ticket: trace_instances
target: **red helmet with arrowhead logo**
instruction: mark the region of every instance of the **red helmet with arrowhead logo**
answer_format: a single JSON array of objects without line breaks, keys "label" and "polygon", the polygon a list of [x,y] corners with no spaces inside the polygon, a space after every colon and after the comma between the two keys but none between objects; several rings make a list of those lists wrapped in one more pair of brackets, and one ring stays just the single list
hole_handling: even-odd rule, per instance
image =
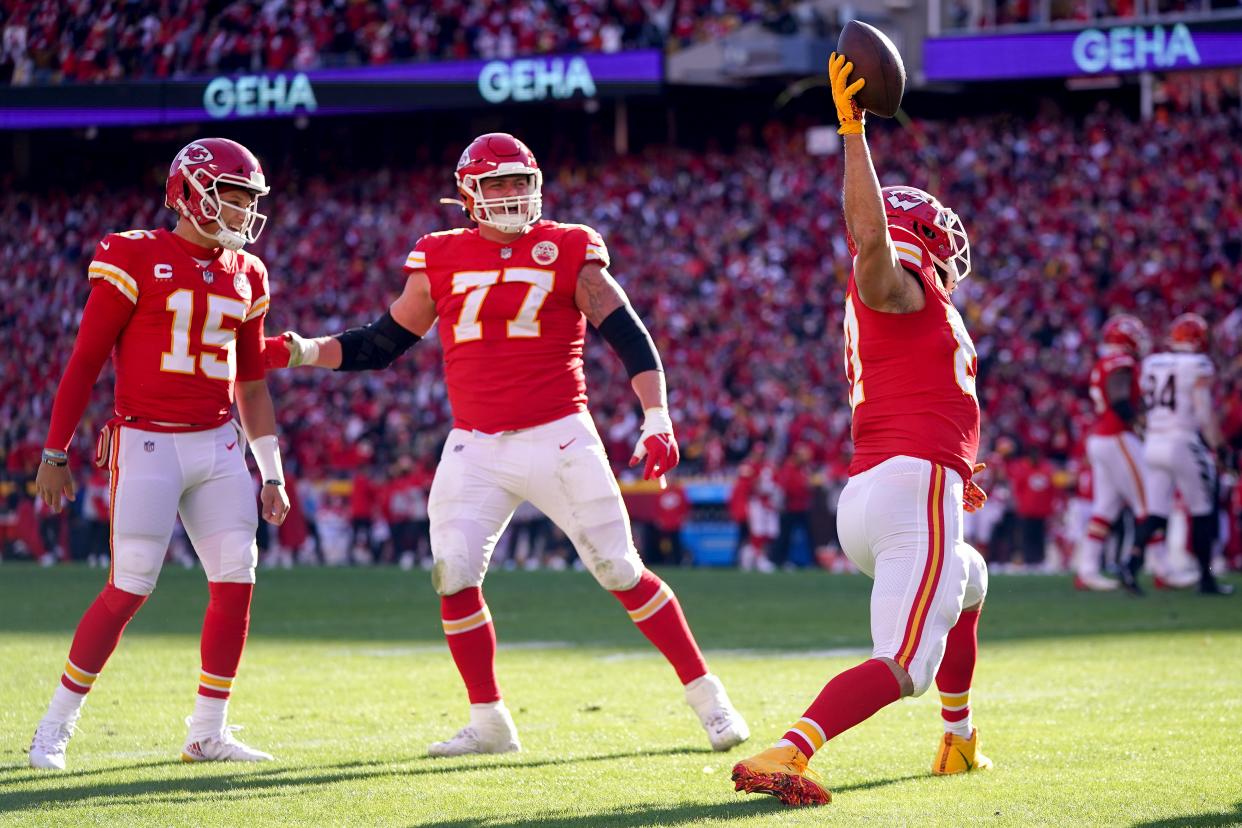
[{"label": "red helmet with arrowhead logo", "polygon": [[[260,162],[246,147],[229,139],[207,138],[190,143],[179,152],[172,162],[166,186],[166,205],[191,222],[200,233],[219,242],[225,249],[238,250],[246,244],[256,241],[266,223],[266,216],[257,211],[258,198],[270,192]],[[220,186],[238,188],[249,191],[256,198],[247,208],[220,200]],[[225,209],[241,219],[236,229],[221,220]],[[203,227],[215,223],[216,229],[210,233]]]},{"label": "red helmet with arrowhead logo", "polygon": [[[542,213],[542,174],[532,152],[524,143],[508,133],[488,133],[475,138],[462,154],[456,168],[455,177],[467,213],[478,223],[506,233],[520,232],[539,220]],[[525,175],[530,177],[528,191],[523,194],[487,199],[483,197],[480,182],[484,179],[512,175]]]}]

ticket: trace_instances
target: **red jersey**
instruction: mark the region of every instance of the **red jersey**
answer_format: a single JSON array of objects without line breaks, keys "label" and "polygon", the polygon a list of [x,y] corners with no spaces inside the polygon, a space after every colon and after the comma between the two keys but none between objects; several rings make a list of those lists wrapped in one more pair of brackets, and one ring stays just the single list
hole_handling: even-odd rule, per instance
[{"label": "red jersey", "polygon": [[1108,378],[1118,371],[1128,370],[1130,374],[1130,401],[1136,411],[1142,410],[1139,406],[1140,395],[1138,363],[1128,354],[1110,354],[1095,360],[1095,366],[1091,370],[1091,401],[1095,408],[1095,423],[1091,428],[1091,433],[1110,437],[1130,430],[1108,403]]},{"label": "red jersey", "polygon": [[976,350],[959,314],[940,281],[932,261],[918,237],[901,227],[888,227],[902,265],[921,281],[925,297],[924,309],[913,313],[885,313],[868,308],[859,297],[853,273],[848,284],[845,314],[845,368],[850,387],[854,455],[848,471],[852,477],[898,454],[920,458],[955,469],[965,481],[971,477],[979,442],[980,414],[975,389],[977,366]]},{"label": "red jersey", "polygon": [[223,249],[211,260],[213,252],[187,242],[162,228],[111,234],[98,243],[88,274],[92,283],[109,285],[132,304],[132,312],[116,340],[114,358],[116,371],[115,410],[119,416],[162,422],[211,427],[230,418],[236,382],[263,379],[263,321],[269,305],[268,275],[264,265],[255,255]]},{"label": "red jersey", "polygon": [[587,400],[583,360],[586,320],[574,301],[578,276],[584,264],[595,260],[606,267],[610,261],[601,237],[589,227],[542,220],[515,241],[506,244],[485,240],[475,228],[432,233],[420,239],[406,261],[406,271],[425,270],[439,321],[439,333],[444,353],[446,382],[456,427],[494,433],[534,427],[586,409]]}]

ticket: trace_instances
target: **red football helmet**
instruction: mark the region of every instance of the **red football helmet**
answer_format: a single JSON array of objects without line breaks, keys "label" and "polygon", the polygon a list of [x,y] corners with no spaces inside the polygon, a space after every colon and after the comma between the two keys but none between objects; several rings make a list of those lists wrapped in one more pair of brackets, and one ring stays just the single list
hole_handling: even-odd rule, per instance
[{"label": "red football helmet", "polygon": [[[232,140],[220,138],[206,138],[191,143],[182,149],[173,160],[166,185],[166,206],[189,220],[200,233],[219,242],[225,249],[236,250],[256,241],[266,223],[266,216],[257,212],[258,198],[270,192],[260,162],[247,148]],[[255,199],[248,209],[230,205],[228,209],[242,214],[242,222],[238,230],[228,228],[221,220],[222,203],[219,190],[220,185],[242,188],[254,194]],[[216,232],[206,232],[204,225],[216,223]]]},{"label": "red football helmet", "polygon": [[1118,314],[1108,319],[1101,331],[1101,342],[1100,351],[1102,355],[1125,353],[1135,356],[1140,356],[1146,353],[1149,341],[1147,332],[1143,324],[1134,316],[1127,314]]},{"label": "red football helmet", "polygon": [[888,224],[906,228],[918,237],[937,266],[941,269],[955,273],[957,281],[964,279],[971,271],[969,239],[960,219],[953,210],[946,207],[930,194],[920,189],[906,186],[894,186],[881,189]]},{"label": "red football helmet", "polygon": [[[462,154],[456,167],[455,176],[459,191],[464,199],[463,207],[475,221],[505,233],[519,233],[539,220],[542,213],[542,174],[532,152],[524,143],[508,133],[488,133],[475,138]],[[525,195],[486,199],[482,195],[480,180],[487,178],[521,174],[531,175],[532,189]]]},{"label": "red football helmet", "polygon": [[1184,313],[1173,320],[1170,326],[1168,336],[1169,344],[1172,350],[1185,352],[1200,353],[1207,351],[1209,335],[1209,326],[1205,319],[1197,313]]}]

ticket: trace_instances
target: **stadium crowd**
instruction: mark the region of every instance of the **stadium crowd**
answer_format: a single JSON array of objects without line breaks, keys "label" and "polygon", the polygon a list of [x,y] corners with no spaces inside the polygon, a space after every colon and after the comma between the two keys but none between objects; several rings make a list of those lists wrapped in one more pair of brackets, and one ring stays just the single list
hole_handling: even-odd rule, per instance
[{"label": "stadium crowd", "polygon": [[1091,21],[1116,21],[1138,18],[1148,19],[1154,16],[1200,14],[1216,11],[1236,11],[1239,0],[952,0],[945,8],[945,25],[951,29],[971,29],[1023,25],[1043,26],[1060,23],[1074,23],[1085,25]]},{"label": "stadium crowd", "polygon": [[212,73],[305,70],[329,66],[371,65],[411,61],[508,57],[555,52],[604,51],[649,47],[672,48],[723,35],[750,21],[760,21],[780,32],[815,20],[810,3],[786,0],[541,0],[517,5],[493,0],[439,0],[415,4],[402,0],[266,0],[227,0],[135,0],[125,3],[91,3],[80,0],[3,0],[0,4],[0,83],[94,82],[149,78],[172,78]]},{"label": "stadium crowd", "polygon": [[[1050,516],[1077,493],[1084,431],[1092,419],[1085,386],[1101,322],[1112,312],[1127,310],[1145,320],[1157,344],[1169,319],[1185,310],[1199,311],[1212,322],[1221,420],[1235,459],[1242,446],[1242,349],[1242,132],[1236,110],[1140,125],[1104,108],[1084,120],[988,118],[871,131],[883,181],[930,189],[961,214],[972,239],[973,274],[960,285],[957,300],[978,348],[983,437],[994,516],[977,540],[986,543],[998,518],[1010,533],[1022,517]],[[797,523],[831,543],[831,522],[816,518],[811,489],[828,510],[848,464],[850,415],[841,360],[843,301],[850,262],[842,229],[838,156],[808,156],[803,130],[772,121],[727,152],[661,148],[591,166],[545,156],[545,215],[598,227],[610,247],[614,270],[657,339],[669,377],[671,405],[685,459],[677,477],[740,482],[728,511],[776,557]],[[270,373],[290,472],[310,520],[292,520],[276,542],[292,549],[329,524],[346,546],[425,554],[426,488],[450,421],[435,337],[420,343],[389,371],[352,375],[302,370]],[[375,318],[404,283],[399,264],[421,234],[464,221],[460,211],[434,203],[452,185],[447,164],[310,176],[296,169],[271,169],[270,225],[254,249],[268,264],[274,288],[268,330],[326,334]],[[0,367],[8,532],[37,519],[19,483],[37,467],[52,398],[87,290],[85,267],[97,240],[109,231],[172,224],[155,190],[97,187],[81,192],[0,193],[0,249],[9,271],[0,284],[0,325],[19,337]],[[623,465],[638,429],[639,415],[619,361],[590,333],[586,360],[593,412],[612,459]],[[109,367],[76,438],[75,466],[87,483],[94,431],[110,413]],[[684,522],[687,507],[672,501],[638,509],[657,531]],[[1055,485],[1032,492],[1031,475],[1046,476]],[[1020,544],[996,540],[1002,556]],[[1230,518],[1237,543],[1237,495]]]}]

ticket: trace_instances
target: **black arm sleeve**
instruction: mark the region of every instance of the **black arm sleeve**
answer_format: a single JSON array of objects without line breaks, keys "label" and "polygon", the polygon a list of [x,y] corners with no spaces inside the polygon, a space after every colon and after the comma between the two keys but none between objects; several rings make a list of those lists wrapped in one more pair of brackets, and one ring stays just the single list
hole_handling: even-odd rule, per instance
[{"label": "black arm sleeve", "polygon": [[1134,422],[1137,413],[1131,400],[1127,399],[1111,402],[1111,408],[1127,427]]},{"label": "black arm sleeve", "polygon": [[420,337],[402,326],[386,311],[381,318],[364,327],[350,329],[334,337],[340,342],[342,355],[339,371],[361,371],[387,368],[398,357],[419,341]]},{"label": "black arm sleeve", "polygon": [[663,371],[662,364],[651,337],[640,319],[629,305],[625,304],[612,312],[598,327],[599,332],[621,359],[630,377],[649,370]]}]

